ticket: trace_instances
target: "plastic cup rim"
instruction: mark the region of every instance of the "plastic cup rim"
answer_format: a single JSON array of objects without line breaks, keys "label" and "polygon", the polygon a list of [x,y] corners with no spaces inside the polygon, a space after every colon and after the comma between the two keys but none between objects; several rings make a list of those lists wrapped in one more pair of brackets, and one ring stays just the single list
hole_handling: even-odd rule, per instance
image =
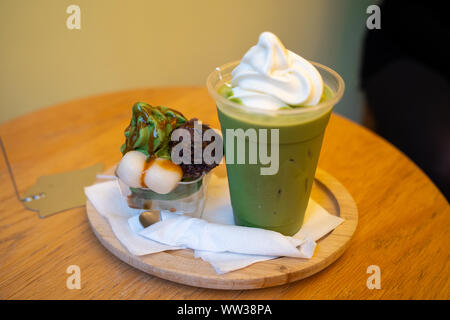
[{"label": "plastic cup rim", "polygon": [[219,77],[221,70],[228,68],[233,65],[237,66],[241,60],[237,60],[225,64],[219,67],[208,75],[206,83],[209,94],[217,101],[228,106],[237,111],[244,111],[250,113],[272,115],[297,115],[326,109],[337,104],[342,97],[345,89],[345,84],[342,78],[337,72],[330,68],[314,61],[308,61],[317,68],[325,71],[332,75],[336,80],[338,84],[338,89],[332,98],[314,106],[308,106],[295,108],[287,110],[283,109],[279,110],[270,110],[246,107],[241,104],[231,101],[222,96],[217,92],[217,88],[213,86],[212,82],[213,76]]}]

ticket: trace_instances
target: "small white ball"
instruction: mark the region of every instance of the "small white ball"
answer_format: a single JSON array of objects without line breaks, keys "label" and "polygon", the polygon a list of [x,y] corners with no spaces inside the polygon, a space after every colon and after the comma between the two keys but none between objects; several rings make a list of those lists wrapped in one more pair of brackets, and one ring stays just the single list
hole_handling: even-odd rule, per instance
[{"label": "small white ball", "polygon": [[160,158],[157,158],[151,163],[149,167],[144,173],[144,182],[147,187],[153,191],[162,194],[166,194],[170,192],[175,189],[179,181],[181,181],[183,174],[182,168],[169,160]]},{"label": "small white ball", "polygon": [[117,174],[120,179],[126,184],[131,187],[137,188],[141,187],[141,177],[144,167],[145,162],[147,157],[146,155],[138,151],[128,151],[122,158],[117,168]]}]

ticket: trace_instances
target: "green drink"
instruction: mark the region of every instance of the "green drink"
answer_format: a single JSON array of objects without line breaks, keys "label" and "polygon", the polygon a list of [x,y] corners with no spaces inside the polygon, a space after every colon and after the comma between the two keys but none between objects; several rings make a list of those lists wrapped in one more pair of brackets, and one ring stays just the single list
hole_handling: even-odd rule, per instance
[{"label": "green drink", "polygon": [[[314,106],[291,108],[282,108],[278,110],[268,110],[253,108],[247,108],[238,101],[233,101],[219,94],[218,90],[231,81],[231,72],[240,62],[233,62],[220,67],[220,71],[216,71],[210,74],[207,81],[208,90],[216,101],[219,118],[225,143],[225,154],[230,153],[226,149],[228,136],[225,129],[253,129],[257,130],[262,129],[278,129],[279,135],[278,149],[279,153],[279,164],[278,173],[271,175],[261,175],[261,169],[269,165],[258,164],[238,164],[232,159],[226,158],[229,187],[235,223],[239,225],[269,229],[288,235],[294,235],[302,226],[305,212],[309,199],[325,130],[333,107],[341,99],[344,89],[344,83],[340,76],[332,70],[324,66],[312,63],[319,72],[324,82],[324,93],[320,102]],[[249,152],[258,142],[246,136],[245,139],[245,160],[249,159]],[[274,148],[269,136],[267,149],[271,152]],[[234,149],[234,155],[239,151]],[[239,141],[235,141],[235,148]]]}]

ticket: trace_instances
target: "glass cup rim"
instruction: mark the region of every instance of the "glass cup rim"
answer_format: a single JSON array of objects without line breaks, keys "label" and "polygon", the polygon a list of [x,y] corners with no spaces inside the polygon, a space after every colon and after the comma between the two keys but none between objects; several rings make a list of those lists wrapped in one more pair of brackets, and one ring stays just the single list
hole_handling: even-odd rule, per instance
[{"label": "glass cup rim", "polygon": [[286,109],[270,110],[246,107],[248,108],[243,108],[243,105],[229,100],[218,93],[216,88],[212,84],[214,76],[220,77],[220,71],[239,64],[241,60],[237,60],[221,65],[208,75],[206,83],[209,93],[215,100],[220,102],[237,111],[244,111],[249,113],[271,115],[296,115],[318,111],[329,108],[330,106],[334,106],[342,98],[345,88],[345,83],[342,77],[334,70],[326,66],[316,62],[308,60],[315,67],[329,73],[333,77],[335,78],[338,84],[338,88],[334,95],[331,99],[325,101],[314,106],[299,107],[287,110]]},{"label": "glass cup rim", "polygon": [[[176,184],[179,185],[187,185],[196,183],[205,177],[208,173],[202,173],[202,175],[195,179],[190,181],[180,181]],[[129,187],[131,187],[127,184],[121,179],[120,178],[117,173],[117,167],[115,171],[114,169],[114,174],[116,178]],[[154,192],[154,191],[148,188],[141,187],[135,188],[133,187],[134,189],[147,190]]]}]

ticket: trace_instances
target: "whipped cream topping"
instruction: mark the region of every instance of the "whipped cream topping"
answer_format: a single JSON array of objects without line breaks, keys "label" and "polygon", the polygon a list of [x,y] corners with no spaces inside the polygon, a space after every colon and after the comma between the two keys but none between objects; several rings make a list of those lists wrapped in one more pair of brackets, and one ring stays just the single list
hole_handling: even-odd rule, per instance
[{"label": "whipped cream topping", "polygon": [[287,105],[298,106],[312,106],[318,104],[321,98],[323,90],[323,81],[321,75],[313,65],[305,59],[286,49],[276,35],[269,32],[263,32],[260,36],[257,44],[248,50],[237,67],[232,72],[232,78],[231,83],[233,94],[230,99],[235,98],[240,99],[244,105],[249,107],[270,110],[275,110]]}]

